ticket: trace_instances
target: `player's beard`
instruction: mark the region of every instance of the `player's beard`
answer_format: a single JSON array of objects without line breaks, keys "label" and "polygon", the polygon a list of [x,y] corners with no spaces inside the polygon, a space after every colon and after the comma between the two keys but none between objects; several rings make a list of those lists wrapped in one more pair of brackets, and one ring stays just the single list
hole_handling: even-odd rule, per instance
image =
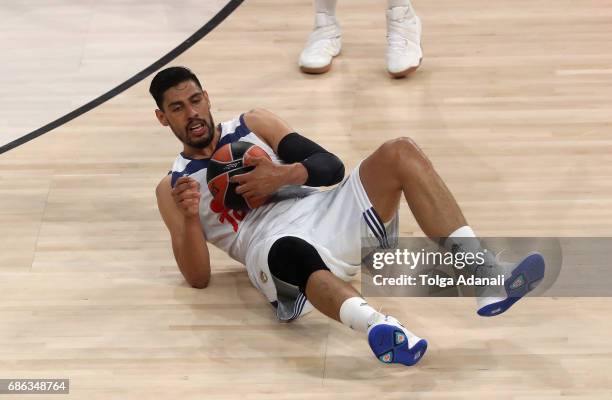
[{"label": "player's beard", "polygon": [[207,133],[201,137],[197,138],[193,138],[192,135],[186,126],[184,132],[184,139],[178,134],[175,128],[172,129],[178,139],[186,145],[195,148],[199,149],[203,149],[210,145],[213,139],[215,131],[214,128],[214,123],[212,115],[210,115],[210,122],[204,119],[197,119],[190,121],[190,123],[195,121],[200,123],[207,128]]}]

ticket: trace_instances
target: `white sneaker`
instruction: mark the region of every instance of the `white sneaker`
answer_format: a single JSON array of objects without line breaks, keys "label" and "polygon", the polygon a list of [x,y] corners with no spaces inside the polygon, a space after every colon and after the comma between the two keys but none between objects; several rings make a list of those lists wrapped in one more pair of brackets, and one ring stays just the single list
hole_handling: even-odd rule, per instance
[{"label": "white sneaker", "polygon": [[332,59],[340,53],[341,47],[341,30],[336,18],[325,13],[317,13],[315,16],[315,28],[310,35],[307,43],[299,58],[299,65],[301,70],[306,73],[319,74],[327,72],[331,67]]},{"label": "white sneaker", "polygon": [[375,356],[383,363],[400,363],[409,366],[416,364],[424,355],[427,349],[427,341],[415,335],[404,327],[398,320],[393,317],[377,313],[373,316],[374,320],[369,323],[368,334],[368,342]]},{"label": "white sneaker", "polygon": [[411,7],[394,7],[386,11],[387,21],[387,69],[390,75],[395,78],[399,78],[404,77],[418,68],[421,62],[423,56],[421,46],[421,22],[419,18]]}]

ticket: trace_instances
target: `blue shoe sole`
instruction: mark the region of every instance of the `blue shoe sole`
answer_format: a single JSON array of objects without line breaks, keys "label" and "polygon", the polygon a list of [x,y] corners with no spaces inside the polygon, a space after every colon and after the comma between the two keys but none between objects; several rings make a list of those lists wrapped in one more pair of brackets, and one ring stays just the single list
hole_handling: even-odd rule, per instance
[{"label": "blue shoe sole", "polygon": [[403,331],[394,325],[380,324],[372,328],[369,333],[368,338],[369,345],[376,356],[380,361],[387,364],[394,363],[398,363],[409,366],[416,364],[424,355],[427,349],[427,341],[421,338],[410,350],[408,347],[408,339]]},{"label": "blue shoe sole", "polygon": [[510,277],[506,279],[504,286],[507,297],[503,300],[480,308],[477,312],[479,316],[489,317],[499,315],[506,311],[515,303],[538,286],[544,276],[545,264],[543,256],[538,253],[532,253],[522,260],[512,272]]}]

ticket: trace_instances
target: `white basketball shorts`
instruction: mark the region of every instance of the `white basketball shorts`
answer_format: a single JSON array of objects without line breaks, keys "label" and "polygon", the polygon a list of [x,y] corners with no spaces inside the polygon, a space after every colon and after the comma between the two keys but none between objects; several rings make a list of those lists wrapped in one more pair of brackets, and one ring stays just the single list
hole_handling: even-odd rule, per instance
[{"label": "white basketball shorts", "polygon": [[302,198],[289,200],[289,205],[285,204],[283,212],[259,222],[270,226],[268,234],[260,234],[247,250],[246,257],[246,265],[250,280],[276,307],[279,319],[287,322],[313,309],[302,294],[296,292],[295,296],[288,295],[284,287],[280,294],[278,284],[271,276],[268,265],[268,254],[271,247],[278,238],[285,236],[293,236],[301,238],[314,246],[330,271],[343,280],[350,281],[360,270],[362,258],[362,247],[378,247],[389,248],[397,238],[398,220],[397,213],[391,221],[383,222],[374,209],[361,182],[359,174],[360,163],[341,184],[331,190],[321,191]]}]

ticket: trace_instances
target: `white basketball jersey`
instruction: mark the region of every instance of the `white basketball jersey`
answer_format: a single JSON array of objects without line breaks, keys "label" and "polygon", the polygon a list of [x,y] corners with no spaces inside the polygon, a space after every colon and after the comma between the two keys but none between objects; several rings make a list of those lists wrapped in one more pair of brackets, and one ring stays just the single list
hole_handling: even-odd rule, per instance
[{"label": "white basketball jersey", "polygon": [[[182,153],[177,156],[172,167],[172,187],[180,176],[188,176],[199,182],[201,195],[200,202],[200,220],[207,241],[225,252],[240,263],[245,264],[247,248],[256,240],[264,238],[279,231],[286,225],[281,218],[276,218],[287,210],[296,199],[318,191],[316,189],[297,186],[284,187],[266,204],[254,210],[246,211],[235,211],[213,201],[213,197],[207,186],[206,176],[209,159],[192,159],[185,157]],[[215,150],[228,143],[239,141],[244,141],[252,143],[262,148],[270,157],[273,162],[279,164],[283,163],[269,146],[249,129],[244,122],[244,115],[240,116],[231,120],[220,124],[221,135]]]}]

